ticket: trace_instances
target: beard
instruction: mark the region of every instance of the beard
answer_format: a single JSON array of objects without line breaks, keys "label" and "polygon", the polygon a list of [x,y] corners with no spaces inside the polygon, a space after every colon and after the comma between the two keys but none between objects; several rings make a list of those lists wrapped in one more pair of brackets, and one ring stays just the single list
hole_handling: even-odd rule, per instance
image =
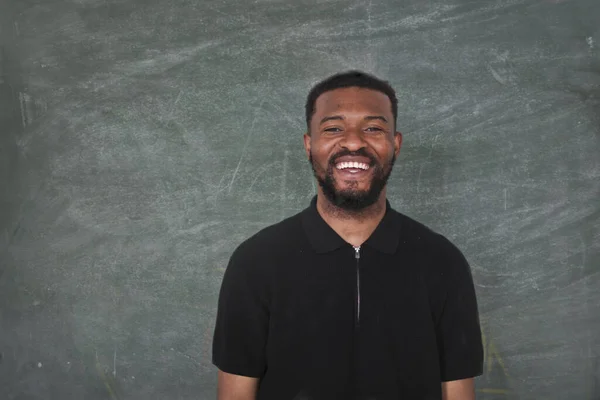
[{"label": "beard", "polygon": [[[333,205],[342,210],[349,212],[357,212],[361,211],[377,202],[382,191],[386,185],[393,168],[396,158],[395,154],[392,158],[390,162],[385,165],[378,163],[376,159],[363,148],[355,152],[343,150],[330,157],[328,164],[323,177],[319,174],[318,169],[323,169],[316,166],[311,153],[309,159],[314,175],[318,182],[324,195],[329,201]],[[339,190],[336,187],[336,180],[334,176],[334,172],[336,161],[341,156],[362,156],[370,159],[370,168],[373,172],[369,188],[365,190],[358,189],[358,181],[350,182],[350,188]]]}]

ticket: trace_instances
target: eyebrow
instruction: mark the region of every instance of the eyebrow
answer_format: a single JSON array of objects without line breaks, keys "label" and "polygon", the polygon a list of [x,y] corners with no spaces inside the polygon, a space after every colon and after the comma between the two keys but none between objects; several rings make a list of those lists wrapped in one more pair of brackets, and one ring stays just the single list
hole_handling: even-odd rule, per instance
[{"label": "eyebrow", "polygon": [[388,123],[387,119],[383,116],[377,115],[373,115],[375,116],[366,116],[364,119],[367,121],[376,120],[380,120],[384,122],[384,123]]},{"label": "eyebrow", "polygon": [[[364,117],[365,122],[366,121],[379,120],[385,122],[383,123],[388,123],[388,121],[384,116],[378,115],[371,115]],[[335,115],[331,116],[327,116],[322,119],[321,118],[320,124],[322,124],[328,121],[335,120],[342,120],[346,119],[343,116],[339,115]]]}]

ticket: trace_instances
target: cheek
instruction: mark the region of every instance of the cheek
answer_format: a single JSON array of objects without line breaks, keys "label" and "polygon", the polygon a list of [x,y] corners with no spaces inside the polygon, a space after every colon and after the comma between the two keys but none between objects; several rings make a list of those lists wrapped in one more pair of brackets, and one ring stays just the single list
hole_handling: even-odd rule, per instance
[{"label": "cheek", "polygon": [[328,163],[331,152],[329,147],[323,146],[316,146],[311,149],[311,152],[313,159],[320,163]]},{"label": "cheek", "polygon": [[321,171],[325,170],[327,167],[327,159],[313,149],[312,149],[310,154],[309,156],[309,160],[310,162],[316,170]]},{"label": "cheek", "polygon": [[393,142],[387,142],[387,141],[384,143],[378,143],[377,145],[373,146],[373,151],[374,149],[377,154],[379,159],[383,162],[387,162],[391,161],[394,156],[395,149],[394,144]]}]

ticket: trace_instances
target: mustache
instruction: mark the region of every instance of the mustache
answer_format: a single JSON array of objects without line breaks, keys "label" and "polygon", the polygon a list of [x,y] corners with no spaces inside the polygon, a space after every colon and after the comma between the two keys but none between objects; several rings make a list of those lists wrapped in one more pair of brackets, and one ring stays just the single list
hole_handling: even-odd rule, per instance
[{"label": "mustache", "polygon": [[338,159],[345,156],[360,156],[368,158],[370,161],[370,166],[375,165],[377,161],[374,156],[368,153],[364,147],[356,151],[341,150],[330,157],[328,165],[332,167],[336,164]]}]

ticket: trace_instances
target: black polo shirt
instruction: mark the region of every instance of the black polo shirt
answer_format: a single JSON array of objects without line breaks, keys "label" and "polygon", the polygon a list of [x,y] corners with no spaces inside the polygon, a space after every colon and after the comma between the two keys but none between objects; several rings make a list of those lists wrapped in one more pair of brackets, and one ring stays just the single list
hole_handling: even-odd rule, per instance
[{"label": "black polo shirt", "polygon": [[316,210],[316,196],[307,209],[259,232],[241,244],[232,255],[222,281],[213,342],[213,362],[220,370],[234,374],[260,378],[257,400],[410,399],[441,399],[441,382],[472,377],[482,374],[483,352],[476,297],[469,265],[459,250],[446,238],[391,208],[389,203],[384,217],[369,239],[358,249],[347,243],[325,222]]}]

